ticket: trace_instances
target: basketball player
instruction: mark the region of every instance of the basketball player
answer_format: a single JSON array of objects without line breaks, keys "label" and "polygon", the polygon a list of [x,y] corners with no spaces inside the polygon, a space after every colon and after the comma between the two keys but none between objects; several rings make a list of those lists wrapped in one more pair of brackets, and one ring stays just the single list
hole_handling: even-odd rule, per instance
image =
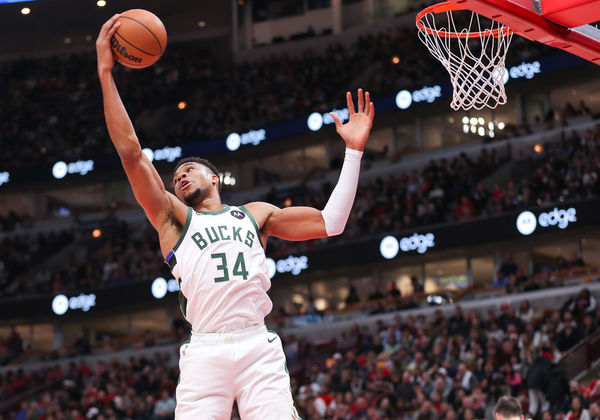
[{"label": "basketball player", "polygon": [[270,283],[264,249],[268,236],[274,236],[288,240],[303,240],[341,234],[344,229],[355,197],[362,152],[373,122],[374,108],[368,93],[358,92],[358,111],[354,106],[351,94],[347,93],[349,121],[342,125],[337,116],[333,115],[337,131],[346,143],[346,154],[339,180],[323,211],[308,207],[292,207],[281,209],[265,202],[254,202],[238,207],[224,205],[220,200],[218,171],[210,162],[199,158],[189,158],[178,161],[173,178],[174,194],[168,192],[152,164],[142,151],[134,129],[118,93],[111,71],[114,61],[109,42],[117,27],[116,15],[103,25],[96,43],[99,75],[103,94],[105,119],[111,139],[119,155],[135,196],[158,235],[162,253],[181,289],[180,301],[183,314],[192,327],[191,339],[180,348],[180,380],[176,392],[176,419],[228,419],[236,399],[242,419],[279,420],[297,418],[290,390],[290,383],[281,342],[276,334],[265,329],[264,318],[273,308],[267,293]]}]

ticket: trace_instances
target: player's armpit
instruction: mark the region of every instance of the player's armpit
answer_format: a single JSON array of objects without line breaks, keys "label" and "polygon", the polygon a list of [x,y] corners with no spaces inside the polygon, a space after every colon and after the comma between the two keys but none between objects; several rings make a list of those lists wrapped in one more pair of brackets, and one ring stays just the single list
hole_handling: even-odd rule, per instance
[{"label": "player's armpit", "polygon": [[165,224],[169,222],[168,218],[172,215],[183,225],[185,223],[187,215],[187,207],[174,196],[165,189],[164,184],[158,173],[150,161],[140,149],[138,153],[131,153],[121,158],[121,161],[133,190],[136,199],[145,211],[146,215],[151,223],[158,232],[162,231]]},{"label": "player's armpit", "polygon": [[245,206],[255,218],[261,231],[264,235],[264,239],[273,236],[292,241],[299,241],[323,237],[327,236],[324,221],[320,211],[314,208],[299,206],[280,209],[268,203],[256,202],[245,205]]}]

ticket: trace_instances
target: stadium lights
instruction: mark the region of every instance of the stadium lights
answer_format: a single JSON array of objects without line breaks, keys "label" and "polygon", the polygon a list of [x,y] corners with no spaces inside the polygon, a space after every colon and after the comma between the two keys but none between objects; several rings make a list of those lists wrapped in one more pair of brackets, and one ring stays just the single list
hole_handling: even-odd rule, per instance
[{"label": "stadium lights", "polygon": [[224,185],[230,185],[232,186],[236,184],[236,178],[229,172],[224,172],[226,173],[219,172],[219,174],[220,182]]},{"label": "stadium lights", "polygon": [[25,7],[21,9],[21,14],[26,15],[30,14],[31,10],[30,8],[26,7]]},{"label": "stadium lights", "polygon": [[98,0],[96,4],[97,4],[98,7],[104,7],[106,5],[106,1],[104,0]]},{"label": "stadium lights", "polygon": [[463,131],[466,135],[470,132],[481,136],[485,136],[486,134],[491,138],[495,138],[495,129],[497,128],[500,130],[504,129],[505,125],[505,122],[490,121],[486,122],[485,118],[481,117],[473,117],[463,116],[462,120],[463,126]]},{"label": "stadium lights", "polygon": [[180,101],[177,106],[179,110],[182,110],[186,108],[187,107],[187,103],[184,101]]}]

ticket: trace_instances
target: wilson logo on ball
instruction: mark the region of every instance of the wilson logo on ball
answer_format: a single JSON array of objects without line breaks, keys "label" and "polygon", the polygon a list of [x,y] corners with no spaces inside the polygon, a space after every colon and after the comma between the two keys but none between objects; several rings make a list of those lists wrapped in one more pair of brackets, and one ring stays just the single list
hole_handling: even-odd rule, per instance
[{"label": "wilson logo on ball", "polygon": [[142,62],[142,59],[133,55],[129,54],[125,46],[121,45],[117,39],[114,35],[111,39],[111,44],[114,49],[117,53],[121,55],[125,58],[133,62],[140,63]]}]

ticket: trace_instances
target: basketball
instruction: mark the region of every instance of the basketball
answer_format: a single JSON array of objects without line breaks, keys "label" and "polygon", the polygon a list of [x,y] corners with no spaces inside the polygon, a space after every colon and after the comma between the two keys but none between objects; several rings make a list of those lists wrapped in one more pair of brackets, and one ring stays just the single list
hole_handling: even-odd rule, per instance
[{"label": "basketball", "polygon": [[120,63],[127,67],[134,68],[145,68],[155,63],[161,56],[165,50],[167,41],[167,35],[166,30],[161,20],[155,14],[143,9],[132,9],[123,12],[117,21],[120,25],[111,39],[111,46],[115,59]]}]

